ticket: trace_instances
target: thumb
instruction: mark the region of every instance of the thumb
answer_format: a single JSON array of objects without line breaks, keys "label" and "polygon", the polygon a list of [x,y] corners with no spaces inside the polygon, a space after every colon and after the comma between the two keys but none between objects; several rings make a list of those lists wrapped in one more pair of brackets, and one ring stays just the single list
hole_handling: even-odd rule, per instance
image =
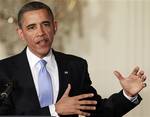
[{"label": "thumb", "polygon": [[114,74],[118,79],[119,80],[123,80],[124,78],[121,74],[120,72],[116,71],[113,72]]},{"label": "thumb", "polygon": [[68,86],[65,92],[62,97],[68,97],[71,89],[71,85],[69,83]]}]

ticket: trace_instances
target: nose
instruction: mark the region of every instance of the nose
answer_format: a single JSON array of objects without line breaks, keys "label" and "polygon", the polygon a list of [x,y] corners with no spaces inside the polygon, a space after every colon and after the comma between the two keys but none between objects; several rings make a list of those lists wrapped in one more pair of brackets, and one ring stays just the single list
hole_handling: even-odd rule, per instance
[{"label": "nose", "polygon": [[45,34],[44,30],[42,26],[39,26],[37,30],[38,36],[43,36]]}]

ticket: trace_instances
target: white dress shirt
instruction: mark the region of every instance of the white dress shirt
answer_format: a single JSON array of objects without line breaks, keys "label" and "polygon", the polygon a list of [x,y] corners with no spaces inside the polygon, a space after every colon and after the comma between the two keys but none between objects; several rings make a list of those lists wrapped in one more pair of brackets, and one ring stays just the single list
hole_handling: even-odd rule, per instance
[{"label": "white dress shirt", "polygon": [[[43,59],[47,62],[46,67],[48,71],[50,74],[52,81],[53,90],[54,98],[53,96],[54,100],[54,104],[53,105],[49,105],[49,109],[51,114],[51,116],[58,116],[58,115],[55,110],[55,105],[54,105],[56,102],[58,96],[59,88],[58,68],[57,65],[55,58],[52,52],[52,49],[48,54],[48,55],[43,58],[42,59]],[[39,92],[38,79],[38,75],[40,68],[39,64],[37,64],[40,59],[41,61],[41,58],[38,57],[30,51],[30,50],[27,46],[26,55],[27,53],[27,57],[31,71],[33,78],[33,79],[35,86],[37,94],[39,97]]]}]

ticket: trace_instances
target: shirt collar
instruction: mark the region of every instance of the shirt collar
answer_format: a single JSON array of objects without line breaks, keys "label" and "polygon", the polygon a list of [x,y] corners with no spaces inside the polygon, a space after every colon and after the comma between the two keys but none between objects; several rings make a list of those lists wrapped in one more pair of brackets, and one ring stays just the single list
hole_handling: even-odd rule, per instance
[{"label": "shirt collar", "polygon": [[[29,64],[32,69],[40,59],[41,61],[41,58],[37,57],[34,53],[32,53],[28,47],[27,48],[26,52]],[[47,55],[43,58],[42,59],[43,59],[49,64],[51,64],[52,54],[52,48]]]}]

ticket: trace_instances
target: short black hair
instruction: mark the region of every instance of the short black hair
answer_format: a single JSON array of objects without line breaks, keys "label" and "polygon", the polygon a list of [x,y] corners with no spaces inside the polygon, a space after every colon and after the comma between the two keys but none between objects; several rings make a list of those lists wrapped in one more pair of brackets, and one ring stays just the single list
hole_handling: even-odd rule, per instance
[{"label": "short black hair", "polygon": [[21,21],[24,14],[25,13],[29,11],[43,9],[47,10],[48,14],[51,16],[52,20],[54,20],[54,16],[52,11],[50,7],[45,4],[41,2],[33,1],[34,2],[30,2],[26,4],[19,10],[18,15],[18,25],[21,29],[22,27],[22,22]]}]

